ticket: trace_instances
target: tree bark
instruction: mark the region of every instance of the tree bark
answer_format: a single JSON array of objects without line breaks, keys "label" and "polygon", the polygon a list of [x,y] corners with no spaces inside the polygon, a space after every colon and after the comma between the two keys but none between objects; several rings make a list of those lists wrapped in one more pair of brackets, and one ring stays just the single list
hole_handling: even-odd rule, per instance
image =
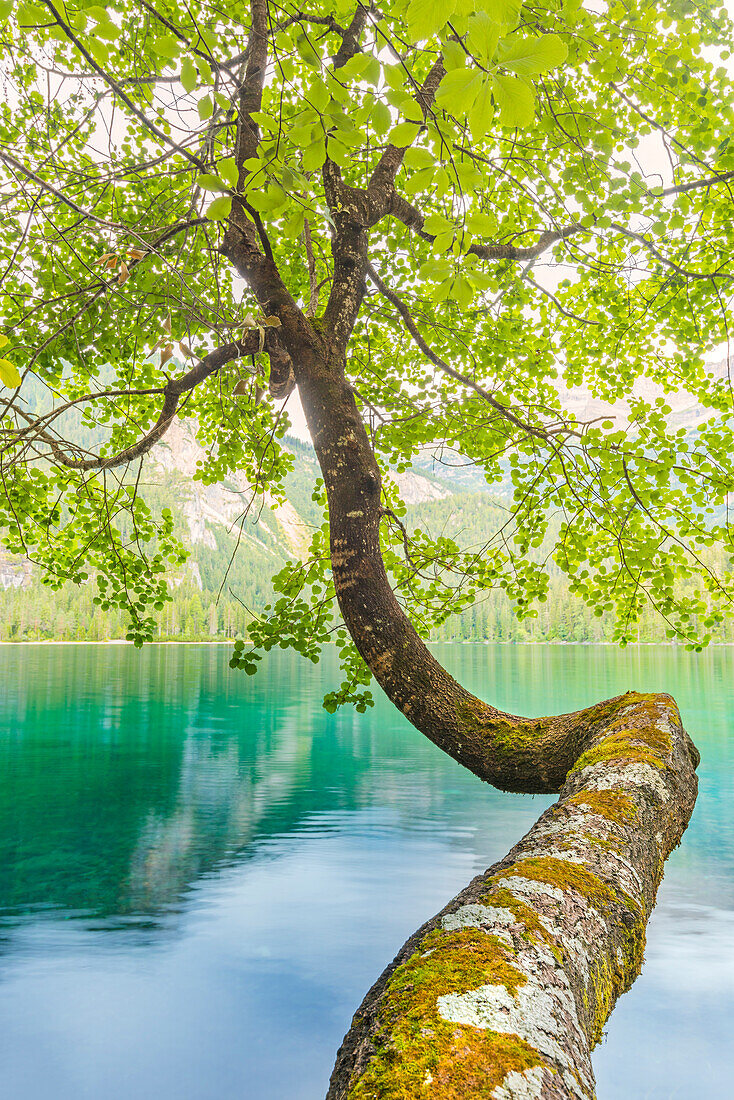
[{"label": "tree bark", "polygon": [[364,999],[339,1052],[326,1100],[393,1100],[433,1096],[445,1100],[487,1097],[497,1100],[591,1100],[596,1095],[590,1054],[619,995],[629,989],[643,961],[646,928],[667,856],[679,842],[695,803],[697,754],[681,724],[676,705],[669,696],[628,694],[596,707],[596,728],[565,780],[560,796],[509,855],[477,878],[410,939]]},{"label": "tree bark", "polygon": [[438,746],[482,778],[505,790],[560,792],[560,798],[507,857],[473,882],[410,939],[364,1000],[340,1049],[327,1100],[442,1098],[593,1098],[595,1085],[590,1055],[618,996],[632,984],[642,965],[646,928],[667,856],[680,841],[695,803],[697,754],[670,696],[628,694],[572,714],[533,720],[500,712],[464,690],[433,657],[404,614],[390,586],[380,551],[380,473],[350,388],[339,370],[312,364],[297,380],[328,494],[332,569],[342,614],[360,652],[391,701]]},{"label": "tree bark", "polygon": [[328,495],[332,575],[342,615],[357,648],[388,697],[417,728],[462,765],[500,789],[519,792],[560,792],[560,799],[506,858],[474,881],[437,916],[412,937],[366,997],[339,1052],[327,1100],[413,1100],[417,1097],[508,1100],[534,1098],[593,1098],[595,1089],[590,1053],[615,1002],[640,972],[647,924],[667,856],[679,842],[695,803],[697,754],[670,696],[629,694],[571,714],[534,719],[503,713],[466,691],[434,658],[400,607],[387,576],[380,547],[381,475],[345,371],[345,335],[359,306],[367,249],[356,209],[342,205],[340,239],[355,238],[341,250],[343,295],[331,294],[343,312],[343,324],[306,319],[281,282],[272,261],[260,254],[249,227],[231,225],[222,249],[255,288],[263,311],[280,316],[279,340],[291,362]]}]

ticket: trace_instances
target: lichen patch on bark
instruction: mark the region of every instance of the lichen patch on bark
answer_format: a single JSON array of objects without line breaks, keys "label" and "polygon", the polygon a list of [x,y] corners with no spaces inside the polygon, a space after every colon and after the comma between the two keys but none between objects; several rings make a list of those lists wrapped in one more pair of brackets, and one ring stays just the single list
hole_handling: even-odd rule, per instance
[{"label": "lichen patch on bark", "polygon": [[666,856],[679,841],[695,800],[694,756],[673,704],[665,696],[627,696],[599,707],[599,727],[589,729],[578,754],[582,767],[570,767],[558,802],[546,811],[509,855],[474,881],[409,942],[368,996],[338,1058],[328,1100],[405,1100],[421,1097],[504,1100],[593,1100],[594,1081],[590,1055],[618,996],[632,984],[642,965],[646,927]]}]

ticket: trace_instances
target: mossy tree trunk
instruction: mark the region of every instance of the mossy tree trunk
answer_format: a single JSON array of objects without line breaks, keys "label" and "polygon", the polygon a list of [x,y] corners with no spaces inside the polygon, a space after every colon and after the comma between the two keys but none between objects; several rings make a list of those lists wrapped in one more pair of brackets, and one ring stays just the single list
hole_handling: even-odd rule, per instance
[{"label": "mossy tree trunk", "polygon": [[278,312],[282,325],[269,344],[297,384],[326,486],[329,506],[331,565],[341,612],[358,649],[388,697],[418,730],[470,771],[501,789],[519,792],[561,792],[558,801],[506,858],[476,879],[436,917],[412,937],[366,997],[339,1052],[327,1100],[410,1100],[425,1096],[444,1100],[594,1097],[594,1079],[589,1055],[618,996],[633,983],[642,963],[646,927],[667,856],[679,842],[695,803],[697,751],[685,732],[670,696],[629,694],[571,714],[533,720],[500,712],[462,688],[433,657],[401,608],[390,585],[380,548],[381,474],[345,372],[346,336],[360,302],[346,296],[341,322],[318,328],[310,324],[284,290],[272,266],[240,231],[224,241],[227,254],[255,288],[265,313]]},{"label": "mossy tree trunk", "polygon": [[679,842],[695,803],[697,754],[680,723],[677,707],[669,696],[628,694],[596,708],[596,727],[563,784],[560,797],[507,856],[478,877],[407,942],[361,1004],[338,1055],[327,1100],[434,1097],[446,1100],[485,1097],[500,1100],[593,1098],[595,1093],[591,1054],[618,996],[627,990],[641,970],[646,929],[667,855]]},{"label": "mossy tree trunk", "polygon": [[[670,696],[627,695],[572,714],[533,720],[502,713],[465,690],[433,657],[402,610],[389,583],[380,547],[381,477],[346,371],[348,345],[367,285],[369,230],[391,211],[394,177],[404,151],[389,146],[366,192],[343,184],[338,168],[327,160],[323,182],[333,219],[333,275],[328,305],[320,321],[307,317],[290,294],[269,251],[236,198],[221,249],[255,293],[264,315],[278,317],[279,327],[267,333],[273,394],[281,397],[297,384],[326,486],[329,510],[331,566],[341,613],[359,651],[388,697],[416,728],[471,772],[505,791],[561,793],[559,800],[506,858],[477,879],[408,941],[365,999],[340,1050],[328,1094],[329,1100],[414,1100],[419,1097],[462,1098],[594,1097],[590,1052],[618,996],[635,980],[641,966],[646,926],[668,854],[679,842],[695,803],[697,755]],[[265,62],[266,4],[254,0],[252,37],[237,146],[242,175],[258,139],[249,114],[259,108]],[[430,92],[443,70],[434,66],[425,83]],[[358,37],[364,10],[360,7],[352,28]]]},{"label": "mossy tree trunk", "polygon": [[474,881],[408,941],[362,1003],[338,1056],[327,1100],[491,1097],[495,1099],[594,1097],[594,1079],[590,1055],[618,996],[632,984],[642,966],[645,932],[667,856],[680,841],[696,801],[698,753],[684,729],[672,697],[631,693],[572,714],[534,720],[501,713],[463,689],[432,656],[402,611],[389,584],[380,552],[380,474],[351,392],[334,369],[298,380],[328,493],[332,567],[341,611],[359,650],[390,699],[431,740],[480,777],[507,791],[560,792],[560,797],[509,855]]}]

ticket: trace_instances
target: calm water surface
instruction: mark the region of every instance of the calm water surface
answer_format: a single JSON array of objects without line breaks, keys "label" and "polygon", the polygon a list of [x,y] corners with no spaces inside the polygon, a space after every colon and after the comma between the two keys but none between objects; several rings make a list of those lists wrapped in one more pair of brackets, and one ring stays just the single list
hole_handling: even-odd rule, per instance
[{"label": "calm water surface", "polygon": [[[410,932],[527,831],[548,800],[495,793],[442,755],[381,700],[370,714],[327,716],[319,704],[332,662],[314,668],[287,654],[275,654],[255,679],[229,671],[224,647],[5,647],[0,647],[0,1096],[13,1100],[322,1100],[337,1046],[362,995]],[[722,649],[695,656],[660,647],[620,652],[608,648],[445,646],[439,656],[466,685],[501,707],[532,715],[572,710],[628,689],[672,690],[702,754],[700,799],[682,847],[672,856],[649,932],[646,968],[631,992],[621,999],[595,1058],[599,1100],[711,1100],[734,1095],[734,825],[733,650]]]}]

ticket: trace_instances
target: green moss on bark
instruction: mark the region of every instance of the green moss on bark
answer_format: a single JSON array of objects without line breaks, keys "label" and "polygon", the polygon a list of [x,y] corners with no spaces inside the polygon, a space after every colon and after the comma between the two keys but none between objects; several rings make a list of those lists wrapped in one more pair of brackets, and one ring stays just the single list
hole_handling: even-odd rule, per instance
[{"label": "green moss on bark", "polygon": [[566,804],[582,806],[616,824],[621,825],[629,825],[637,815],[637,809],[634,801],[629,795],[617,790],[603,790],[597,791],[585,790],[567,798]]},{"label": "green moss on bark", "polygon": [[350,1087],[348,1100],[415,1100],[419,1097],[434,1097],[443,1100],[463,1100],[467,1095],[487,1098],[512,1070],[520,1072],[545,1062],[540,1054],[519,1036],[444,1021],[438,1014],[437,999],[448,993],[466,993],[485,984],[502,985],[512,994],[527,978],[511,963],[512,953],[500,940],[477,929],[466,928],[449,932],[434,930],[423,939],[418,950],[392,974],[380,1006],[381,1028],[374,1041],[375,1052],[361,1077]]},{"label": "green moss on bark", "polygon": [[535,941],[542,941],[548,947],[558,963],[563,964],[563,954],[552,935],[543,924],[535,910],[523,900],[516,897],[508,888],[492,885],[489,891],[479,897],[479,903],[487,906],[509,910],[523,928],[521,935],[530,942]]},{"label": "green moss on bark", "polygon": [[628,909],[636,913],[639,909],[638,904],[625,892],[619,888],[613,889],[598,876],[580,864],[551,857],[531,857],[520,860],[501,872],[501,878],[521,877],[553,886],[563,891],[573,890],[582,896],[595,908],[603,912],[616,905],[622,904]]}]

